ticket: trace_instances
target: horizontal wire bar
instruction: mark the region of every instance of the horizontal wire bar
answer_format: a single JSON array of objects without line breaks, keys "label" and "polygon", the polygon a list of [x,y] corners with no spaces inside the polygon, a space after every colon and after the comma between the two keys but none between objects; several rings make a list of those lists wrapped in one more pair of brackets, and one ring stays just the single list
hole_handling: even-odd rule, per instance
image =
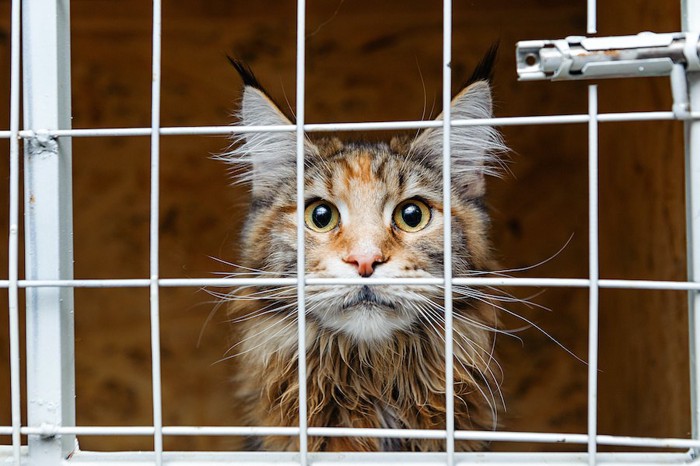
[{"label": "horizontal wire bar", "polygon": [[[266,466],[299,466],[299,452],[268,452],[214,451],[165,451],[162,456],[168,465],[201,466],[240,464]],[[387,466],[442,466],[445,462],[445,454],[438,452],[378,452],[369,454],[365,452],[309,452],[310,464],[321,465],[376,466],[380,464]],[[586,453],[540,452],[490,452],[486,454],[479,452],[459,452],[454,454],[457,465],[489,464],[496,466],[549,464],[558,466],[571,465],[579,466],[585,464]],[[80,450],[75,452],[65,464],[88,466],[117,466],[153,464],[154,455],[153,451],[137,451],[97,452]],[[643,465],[697,464],[691,462],[693,458],[689,452],[674,453],[658,452],[632,453],[628,452],[617,452],[613,453],[602,453],[598,456],[599,462],[612,466]],[[8,461],[10,457],[8,448],[0,445],[0,464]],[[23,459],[27,458],[27,450],[23,448]]]},{"label": "horizontal wire bar", "polygon": [[615,289],[635,289],[681,291],[700,290],[700,283],[696,282],[665,281],[643,280],[606,279],[601,279],[597,281],[600,288]]},{"label": "horizontal wire bar", "polygon": [[[265,435],[288,436],[298,435],[299,431],[298,427],[230,426],[165,426],[161,429],[164,435],[175,436],[259,436]],[[105,436],[109,435],[126,436],[150,436],[155,434],[155,428],[151,426],[79,426],[61,427],[44,426],[40,427],[21,427],[21,433],[25,435],[39,435],[46,436],[62,434],[68,434],[90,436]],[[4,434],[4,427],[0,429],[0,434]]]},{"label": "horizontal wire bar", "polygon": [[360,286],[373,284],[376,285],[439,285],[444,284],[444,279],[438,278],[371,278],[368,280],[362,280],[362,278],[306,278],[306,285],[321,285],[325,286],[338,285],[353,285]]},{"label": "horizontal wire bar", "polygon": [[[18,285],[21,288],[48,287],[63,287],[86,288],[129,288],[150,287],[150,279],[74,279],[72,280],[19,280]],[[5,280],[0,281],[0,288],[5,288]]]},{"label": "horizontal wire bar", "polygon": [[695,112],[686,117],[678,117],[673,112],[667,111],[657,111],[655,112],[630,112],[608,113],[603,113],[597,114],[597,121],[600,122],[650,121],[678,120],[681,121],[700,119],[700,112]]},{"label": "horizontal wire bar", "polygon": [[[465,277],[463,278],[453,278],[452,283],[456,285],[479,286],[547,287],[587,288],[590,280],[579,278],[519,278]],[[249,286],[297,286],[297,280],[293,278],[162,278],[158,280],[159,287],[226,287]],[[99,288],[129,288],[150,287],[151,279],[75,279],[73,280],[19,280],[17,285],[21,288],[48,287]],[[348,285],[360,286],[369,285],[387,285],[391,286],[404,285],[444,285],[444,280],[440,278],[306,278],[306,284],[321,286]],[[662,290],[679,291],[700,290],[700,283],[695,282],[622,279],[600,279],[599,284],[600,288],[615,289]],[[0,289],[9,287],[9,280],[0,280]]]},{"label": "horizontal wire bar", "polygon": [[299,435],[299,427],[275,427],[253,426],[234,426],[230,427],[208,426],[197,426],[193,427],[183,426],[172,426],[163,428],[164,435],[179,436],[204,435],[219,436],[260,436],[265,435],[294,436]]},{"label": "horizontal wire bar", "polygon": [[[450,125],[454,127],[469,126],[516,126],[531,125],[576,124],[588,123],[590,117],[586,114],[569,114],[565,115],[523,116],[465,120],[453,120]],[[307,132],[359,131],[401,130],[433,128],[444,126],[441,121],[408,120],[404,121],[305,124],[303,129]],[[244,126],[232,126],[161,127],[159,131],[159,135],[170,136],[203,135],[227,135],[257,132],[292,132],[296,130],[296,125]],[[102,128],[59,130],[19,130],[19,138],[31,139],[39,135],[53,137],[100,137],[123,136],[150,136],[154,129],[145,127],[131,127],[127,128]],[[654,111],[652,112],[626,112],[599,114],[598,122],[622,122],[700,119],[700,112],[694,112],[687,118],[679,118],[671,111]],[[3,130],[0,134],[0,139],[10,139],[11,131]]]},{"label": "horizontal wire bar", "polygon": [[[498,431],[462,431],[455,431],[455,440],[476,440],[500,442],[587,444],[588,439],[587,434]],[[163,426],[163,434],[169,436],[294,436],[299,435],[299,427],[233,426]],[[443,439],[447,436],[444,430],[404,429],[342,428],[338,427],[308,427],[308,435],[318,437],[412,438],[417,439]],[[22,427],[20,431],[24,435],[38,435],[49,436],[63,434],[90,436],[149,436],[154,434],[154,426],[85,426],[63,427],[41,426],[43,427]],[[597,435],[598,445],[661,448],[700,448],[700,440],[673,438],[639,437],[607,435]],[[12,435],[12,426],[1,426],[0,435]]]},{"label": "horizontal wire bar", "polygon": [[357,437],[380,438],[395,438],[418,439],[446,439],[446,432],[442,430],[414,429],[392,429],[370,428],[355,428],[333,427],[308,427],[308,434],[311,436],[322,437]]}]

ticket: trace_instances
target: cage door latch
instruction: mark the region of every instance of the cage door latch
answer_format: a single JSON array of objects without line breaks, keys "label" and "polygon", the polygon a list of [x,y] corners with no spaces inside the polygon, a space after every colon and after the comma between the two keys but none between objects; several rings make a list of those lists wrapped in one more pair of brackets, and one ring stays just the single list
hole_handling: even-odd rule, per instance
[{"label": "cage door latch", "polygon": [[666,33],[660,34],[644,32],[637,35],[593,38],[573,36],[558,40],[541,40],[521,41],[516,44],[517,73],[520,80],[569,80],[638,77],[665,76],[671,75],[674,65],[680,65],[687,71],[700,71],[700,59],[698,55],[698,33]]}]

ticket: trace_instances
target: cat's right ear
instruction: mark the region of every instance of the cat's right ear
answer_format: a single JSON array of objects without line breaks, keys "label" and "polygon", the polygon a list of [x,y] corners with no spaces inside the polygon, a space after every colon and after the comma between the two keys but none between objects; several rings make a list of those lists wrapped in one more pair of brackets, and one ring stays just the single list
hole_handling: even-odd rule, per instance
[{"label": "cat's right ear", "polygon": [[[485,194],[485,175],[498,175],[499,155],[508,151],[499,132],[492,126],[476,125],[474,126],[454,126],[450,131],[450,140],[453,186],[460,186],[460,191],[469,198],[479,198]],[[452,120],[492,119],[492,96],[490,82],[493,75],[493,66],[498,48],[497,42],[487,52],[464,87],[452,100],[450,106],[450,112]],[[424,160],[431,161],[438,167],[442,168],[444,132],[442,126],[424,130],[412,141],[409,152]],[[441,113],[436,120],[444,120]]]},{"label": "cat's right ear", "polygon": [[[224,155],[225,160],[236,165],[243,163],[249,165],[248,169],[238,170],[237,181],[251,183],[253,196],[265,196],[279,186],[280,181],[294,179],[296,163],[296,135],[294,131],[271,131],[269,132],[248,132],[236,135],[232,150]],[[260,84],[249,67],[239,61],[229,57],[229,61],[238,72],[244,83],[242,102],[237,114],[240,124],[244,126],[281,126],[294,124],[278,107]]]}]

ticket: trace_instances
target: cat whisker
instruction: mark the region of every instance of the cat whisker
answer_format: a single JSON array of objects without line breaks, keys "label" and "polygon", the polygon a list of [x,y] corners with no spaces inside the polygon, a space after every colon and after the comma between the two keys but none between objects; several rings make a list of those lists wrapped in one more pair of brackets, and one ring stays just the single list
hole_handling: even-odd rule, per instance
[{"label": "cat whisker", "polygon": [[242,322],[265,315],[270,314],[279,314],[283,310],[288,309],[296,306],[296,301],[282,306],[274,307],[276,303],[271,303],[263,307],[243,316],[238,317],[233,319],[226,321],[233,324]]},{"label": "cat whisker", "polygon": [[546,311],[551,313],[551,309],[547,307],[531,301],[540,296],[546,292],[546,290],[540,290],[524,298],[519,298],[510,293],[509,293],[504,290],[490,286],[484,288],[499,293],[500,293],[511,301],[505,301],[501,296],[483,293],[488,296],[491,296],[504,302],[516,302],[524,305],[530,309],[538,308]]},{"label": "cat whisker", "polygon": [[200,287],[200,291],[203,291],[213,297],[216,298],[218,302],[225,302],[227,301],[230,294],[225,292],[215,291],[205,287],[201,288]]},{"label": "cat whisker", "polygon": [[[211,272],[212,275],[223,276],[226,278],[234,278],[241,277],[246,278],[248,277],[253,278],[267,275],[272,272],[264,272],[248,271],[240,272],[220,271],[217,272]],[[268,278],[276,278],[276,277],[265,277]],[[276,274],[278,278],[279,274]]]},{"label": "cat whisker", "polygon": [[[477,288],[465,287],[453,287],[453,291],[459,295],[461,295],[456,300],[465,299],[470,299],[477,296],[499,302],[506,303],[515,303],[524,305],[530,309],[537,308],[551,313],[551,309],[543,305],[537,303],[531,302],[526,299],[518,298],[503,292],[505,296],[501,296],[487,293]],[[502,291],[495,288],[490,288],[496,291]]]},{"label": "cat whisker", "polygon": [[[217,299],[214,306],[207,316],[201,327],[198,337],[196,347],[199,348],[205,331],[208,325],[221,307],[226,301],[220,300],[222,299]],[[208,292],[208,290],[204,289],[205,292]]]},{"label": "cat whisker", "polygon": [[561,254],[569,245],[573,239],[575,233],[572,233],[564,244],[559,250],[549,257],[535,264],[527,266],[515,268],[497,270],[493,271],[486,271],[470,270],[468,275],[473,276],[494,275],[501,276],[505,278],[514,278],[509,273],[528,271],[541,266],[551,261]]},{"label": "cat whisker", "polygon": [[[232,354],[228,354],[240,344],[238,343],[233,346],[225,353],[225,357],[220,359],[216,363],[224,362],[231,359],[245,355],[258,349],[262,346],[266,344],[282,333],[288,330],[293,327],[296,323],[296,316],[275,333],[266,335],[261,342],[254,346],[243,351],[240,351]],[[264,332],[262,332],[255,335],[257,336]]]},{"label": "cat whisker", "polygon": [[[496,307],[495,302],[516,303],[525,305],[529,308],[539,308],[546,311],[551,312],[551,310],[545,306],[540,305],[536,303],[531,303],[517,298],[509,299],[486,293],[476,289],[465,288],[458,291],[462,296],[460,299],[475,299],[486,304],[490,304],[493,309],[504,311],[506,308],[500,305]],[[518,339],[522,345],[524,340],[513,334],[532,328],[532,325],[527,325],[511,329],[501,332]],[[509,314],[514,312],[509,310]]]},{"label": "cat whisker", "polygon": [[295,109],[293,109],[291,104],[286,93],[284,86],[280,82],[284,100],[291,115],[295,120],[296,118]]},{"label": "cat whisker", "polygon": [[[502,368],[491,354],[469,339],[459,334],[453,334],[453,336],[461,336],[463,341],[474,350],[474,352],[481,361],[490,377],[486,375],[482,369],[475,362],[472,356],[468,356],[472,359],[472,364],[471,368],[477,372],[488,390],[488,395],[481,389],[480,384],[473,379],[469,370],[460,362],[462,369],[469,374],[478,390],[489,406],[492,416],[492,423],[494,430],[498,422],[498,411],[496,407],[496,395],[490,381],[493,380],[502,406],[505,408],[505,400],[501,388],[501,384],[490,366],[490,362],[495,361],[502,375]],[[457,338],[454,343],[466,355],[470,354],[459,342]],[[489,355],[487,362],[476,348]],[[444,333],[444,326],[437,321],[439,327]],[[437,319],[437,315],[433,315],[433,319]],[[444,337],[441,337],[444,343]]]},{"label": "cat whisker", "polygon": [[[522,343],[522,339],[516,335],[512,334],[510,329],[502,329],[490,326],[484,323],[474,319],[472,319],[458,312],[453,312],[454,317],[476,328],[489,331],[495,334],[502,334],[516,339]],[[444,313],[445,309],[442,305],[421,294],[413,293],[411,296],[415,299],[419,300],[433,306],[440,311]]]},{"label": "cat whisker", "polygon": [[[288,327],[285,325],[282,330],[278,331],[273,334],[269,334],[269,328],[265,326],[257,332],[248,336],[232,345],[224,354],[225,357],[217,362],[221,362],[231,358],[236,357],[258,348],[266,343],[266,342],[275,337],[282,331]],[[259,344],[245,351],[232,354],[230,354],[233,350],[249,340],[260,337],[261,335],[265,335]],[[290,312],[277,321],[280,323],[290,319],[292,324],[296,321],[296,312]],[[273,318],[270,316],[264,318],[262,324],[267,322]]]},{"label": "cat whisker", "polygon": [[[480,345],[458,331],[458,329],[453,329],[454,335],[459,337],[474,347],[474,346],[480,350],[484,353],[489,354],[497,366],[502,376],[503,373],[503,369],[499,363],[493,357],[493,352],[490,353],[484,348]],[[432,307],[428,306],[427,309],[432,314],[444,322],[444,312],[440,311],[441,307]],[[490,366],[489,362],[482,359],[487,368]],[[495,380],[499,380],[493,372],[492,374]],[[458,316],[458,314],[453,314],[454,316]]]},{"label": "cat whisker", "polygon": [[[197,338],[197,348],[201,343],[205,330],[215,315],[224,303],[236,300],[234,297],[235,291],[233,293],[216,291],[210,289],[206,287],[199,288],[199,291],[203,291],[216,299],[216,304],[207,317],[204,322]],[[241,275],[261,275],[268,272],[262,270],[252,269],[248,267],[245,267],[210,256],[210,258],[222,263],[233,267],[237,267],[248,270],[248,272],[233,273],[227,272],[225,278],[234,278]],[[241,287],[236,290],[241,290],[249,287]],[[280,287],[276,289],[281,289],[286,287]]]},{"label": "cat whisker", "polygon": [[[417,68],[421,83],[423,94],[423,108],[420,120],[424,120],[426,118],[427,104],[427,93],[424,79],[420,65],[417,56],[415,58]],[[413,139],[417,138],[421,130],[417,129]],[[433,109],[431,107],[431,115]]]},{"label": "cat whisker", "polygon": [[[536,329],[544,335],[551,341],[577,360],[586,365],[589,364],[574,353],[561,343],[555,338],[541,327],[532,321],[502,306],[493,303],[489,303],[493,306],[504,312],[517,318],[525,322]],[[490,302],[478,296],[474,296],[474,298],[486,304]]]},{"label": "cat whisker", "polygon": [[[237,342],[233,345],[224,353],[225,357],[216,362],[222,362],[232,358],[237,357],[257,349],[276,337],[293,326],[297,321],[298,315],[298,309],[295,303],[290,303],[282,308],[294,307],[294,309],[286,313],[277,323],[281,323],[286,320],[290,320],[283,327],[273,334],[269,334],[269,326],[264,325],[276,316],[272,315],[263,318],[259,324],[263,327],[260,331]],[[233,354],[229,354],[236,348],[245,342],[263,335],[266,335],[260,343],[255,346],[243,351]],[[307,315],[314,310],[314,306],[308,306],[305,311]]]},{"label": "cat whisker", "polygon": [[226,266],[236,269],[240,269],[261,274],[267,274],[287,276],[295,276],[297,272],[274,272],[267,270],[260,269],[248,267],[238,264],[219,258],[212,256],[208,256],[209,258]]},{"label": "cat whisker", "polygon": [[[481,377],[489,392],[490,397],[482,390],[480,385],[474,378],[471,370],[469,370],[459,358],[454,358],[463,370],[471,379],[473,384],[480,393],[488,405],[491,412],[494,426],[497,425],[497,413],[495,395],[492,389],[487,376],[481,371],[470,353],[458,341],[454,341],[462,351],[464,355],[471,359],[471,369],[475,370]],[[423,308],[422,314],[441,340],[445,343],[444,328],[439,321],[435,320],[435,316],[427,309]],[[500,388],[497,382],[497,388],[502,400],[502,394]],[[465,338],[464,341],[471,346],[472,342]],[[487,365],[487,370],[494,376],[492,371]],[[437,329],[436,325],[444,332],[442,333]],[[467,406],[462,398],[458,397],[463,403]],[[473,351],[478,354],[479,351]],[[453,333],[453,336],[458,335]],[[486,362],[481,358],[484,363]]]},{"label": "cat whisker", "polygon": [[[208,289],[207,291],[223,300],[228,302],[237,301],[253,301],[276,300],[287,298],[292,299],[296,296],[296,293],[289,293],[297,288],[291,285],[287,286],[273,287],[260,287],[251,285],[238,288],[232,292],[226,293],[212,292]],[[250,289],[259,289],[251,293],[239,294],[243,291],[249,290]]]}]

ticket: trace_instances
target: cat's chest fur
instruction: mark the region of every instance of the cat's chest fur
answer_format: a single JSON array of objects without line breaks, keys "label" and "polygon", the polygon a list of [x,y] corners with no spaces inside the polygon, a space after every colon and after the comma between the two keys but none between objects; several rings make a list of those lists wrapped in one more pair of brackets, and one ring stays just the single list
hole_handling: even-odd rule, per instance
[{"label": "cat's chest fur", "polygon": [[[441,341],[427,339],[419,332],[402,335],[383,347],[358,345],[340,335],[324,331],[312,321],[307,324],[307,425],[314,427],[338,427],[410,429],[445,429],[444,352]],[[244,353],[240,361],[236,384],[242,388],[237,392],[241,407],[249,419],[260,425],[298,426],[298,358],[295,339],[296,327],[280,331],[284,323],[280,318],[279,327],[273,324],[270,331],[279,333],[275,341],[285,343]],[[376,451],[432,451],[441,449],[441,441],[420,439],[362,438],[326,438],[312,437],[309,441],[309,450]],[[480,403],[474,401],[473,392],[478,391],[475,375],[458,362],[455,371],[455,420],[458,429],[489,429],[490,412]],[[297,438],[269,437],[262,440],[262,446],[267,450],[295,449]],[[473,442],[460,444],[459,449],[474,450],[480,445]],[[456,357],[466,359],[471,356],[457,352]]]}]

